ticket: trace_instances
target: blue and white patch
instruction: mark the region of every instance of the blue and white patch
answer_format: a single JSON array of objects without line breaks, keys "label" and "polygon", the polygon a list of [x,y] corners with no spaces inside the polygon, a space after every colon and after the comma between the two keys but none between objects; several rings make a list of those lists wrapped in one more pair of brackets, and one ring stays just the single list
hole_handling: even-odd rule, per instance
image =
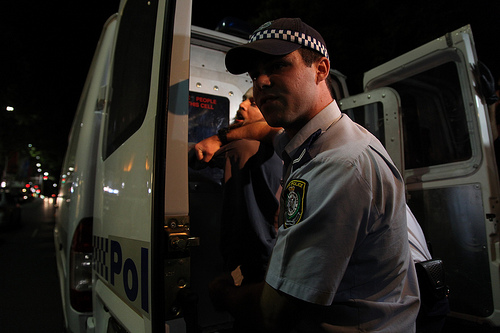
[{"label": "blue and white patch", "polygon": [[284,215],[284,228],[290,227],[298,223],[302,220],[305,209],[307,189],[308,185],[307,181],[298,179],[293,179],[288,182],[286,186],[284,196],[285,200]]}]

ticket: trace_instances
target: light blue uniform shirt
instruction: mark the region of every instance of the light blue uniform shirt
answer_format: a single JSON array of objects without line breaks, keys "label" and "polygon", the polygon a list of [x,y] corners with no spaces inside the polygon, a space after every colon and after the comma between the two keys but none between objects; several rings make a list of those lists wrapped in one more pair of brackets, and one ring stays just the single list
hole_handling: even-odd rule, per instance
[{"label": "light blue uniform shirt", "polygon": [[283,194],[284,206],[279,208],[282,222],[265,281],[275,289],[297,298],[320,306],[303,317],[308,332],[320,326],[332,332],[376,331],[381,332],[412,332],[419,307],[417,277],[410,257],[406,219],[405,191],[402,178],[382,145],[373,135],[341,113],[336,104],[332,102],[303,127],[290,141],[284,132],[275,139],[276,151],[290,157],[292,168],[290,175],[284,182]]}]

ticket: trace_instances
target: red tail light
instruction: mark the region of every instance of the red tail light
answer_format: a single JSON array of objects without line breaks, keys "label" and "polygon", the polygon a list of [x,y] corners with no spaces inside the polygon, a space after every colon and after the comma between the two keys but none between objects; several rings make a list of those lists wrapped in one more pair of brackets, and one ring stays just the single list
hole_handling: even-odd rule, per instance
[{"label": "red tail light", "polygon": [[71,305],[76,311],[83,312],[88,312],[92,311],[92,233],[93,218],[86,218],[81,220],[74,233],[70,253],[70,281],[69,279],[70,299]]}]

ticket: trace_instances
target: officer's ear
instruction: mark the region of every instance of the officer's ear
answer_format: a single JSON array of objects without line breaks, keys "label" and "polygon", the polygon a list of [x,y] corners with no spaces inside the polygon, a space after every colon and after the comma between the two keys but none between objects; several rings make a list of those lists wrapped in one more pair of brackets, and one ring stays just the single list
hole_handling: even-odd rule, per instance
[{"label": "officer's ear", "polygon": [[330,68],[330,63],[327,57],[322,57],[316,61],[316,73],[317,83],[326,80],[329,74]]}]

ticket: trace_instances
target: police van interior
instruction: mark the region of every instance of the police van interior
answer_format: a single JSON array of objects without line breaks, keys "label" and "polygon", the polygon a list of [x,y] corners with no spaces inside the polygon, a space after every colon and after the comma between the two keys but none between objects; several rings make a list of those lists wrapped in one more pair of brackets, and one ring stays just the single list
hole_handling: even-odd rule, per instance
[{"label": "police van interior", "polygon": [[[244,38],[191,26],[191,1],[128,1],[121,2],[118,14],[107,22],[79,105],[80,113],[73,126],[70,147],[74,158],[67,158],[61,173],[71,175],[61,188],[55,234],[62,290],[68,331],[75,332],[219,332],[231,329],[232,319],[228,313],[216,311],[208,298],[208,283],[224,270],[219,245],[226,240],[221,238],[222,169],[215,167],[195,168],[189,152],[191,146],[227,126],[234,116],[243,95],[253,84],[247,74],[233,75],[225,70],[224,55],[231,47],[247,42]],[[476,57],[471,28],[466,26],[365,73],[363,93],[349,97],[343,74],[331,71],[337,101],[345,113],[376,135],[386,147],[406,181],[408,204],[422,227],[433,255],[444,262],[452,317],[500,327],[499,241],[497,232],[499,183],[487,110],[474,75]],[[92,272],[81,278],[91,292],[91,309],[75,310],[67,294],[69,273],[70,250],[81,237],[74,237],[80,218],[91,221]],[[87,149],[87,153],[75,156],[75,139]],[[84,132],[90,122],[94,131]],[[83,168],[91,168],[89,173],[81,174]],[[81,209],[85,206],[88,210],[82,216]],[[87,119],[82,113],[94,115]]]}]

